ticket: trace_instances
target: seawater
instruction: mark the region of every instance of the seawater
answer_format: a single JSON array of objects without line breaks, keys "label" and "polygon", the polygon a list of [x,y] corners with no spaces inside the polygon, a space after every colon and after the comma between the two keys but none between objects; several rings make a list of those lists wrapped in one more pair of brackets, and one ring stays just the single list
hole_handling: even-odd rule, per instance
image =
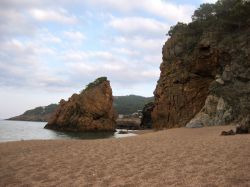
[{"label": "seawater", "polygon": [[65,132],[61,132],[47,129],[43,129],[47,122],[38,122],[18,121],[0,120],[0,142],[12,141],[29,140],[39,140],[60,139],[95,139],[114,138],[118,138],[130,136],[134,136],[136,134],[131,133],[125,134],[118,134],[118,132],[113,133],[103,132],[87,132],[81,133]]}]

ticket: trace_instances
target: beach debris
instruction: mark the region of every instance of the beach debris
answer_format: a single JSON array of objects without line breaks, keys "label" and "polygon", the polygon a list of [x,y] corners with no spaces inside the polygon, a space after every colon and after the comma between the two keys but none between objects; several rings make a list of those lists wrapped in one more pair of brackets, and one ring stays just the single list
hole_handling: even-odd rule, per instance
[{"label": "beach debris", "polygon": [[128,130],[124,131],[126,130],[122,130],[118,131],[118,134],[128,134],[129,133]]},{"label": "beach debris", "polygon": [[250,118],[249,116],[247,117],[242,120],[241,121],[240,123],[236,125],[236,133],[239,134],[246,134],[250,133]]},{"label": "beach debris", "polygon": [[222,131],[221,134],[222,136],[235,135],[236,134],[232,129],[228,131]]},{"label": "beach debris", "polygon": [[246,134],[250,133],[250,118],[249,116],[243,119],[237,124],[236,125],[236,131],[234,132],[233,130],[227,131],[223,131],[222,130],[221,135],[229,135],[242,134]]}]

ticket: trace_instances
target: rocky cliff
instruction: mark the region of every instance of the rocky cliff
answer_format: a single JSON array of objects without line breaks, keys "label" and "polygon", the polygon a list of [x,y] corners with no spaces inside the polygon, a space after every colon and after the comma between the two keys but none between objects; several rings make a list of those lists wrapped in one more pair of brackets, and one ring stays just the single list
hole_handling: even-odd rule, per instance
[{"label": "rocky cliff", "polygon": [[[187,24],[179,23],[171,29],[169,33],[170,37],[163,47],[162,51],[163,57],[163,61],[160,67],[161,74],[154,93],[155,97],[155,106],[152,113],[153,125],[156,128],[167,128],[187,126],[190,127],[199,127],[211,125],[222,125],[237,121],[247,117],[250,113],[250,23],[250,17],[248,13],[250,10],[250,3],[245,1],[232,1],[232,4],[228,5],[228,1],[222,0],[214,4],[206,4],[201,6],[195,13],[193,17],[193,22]],[[235,16],[235,12],[243,15]],[[241,6],[241,13],[237,8]]]},{"label": "rocky cliff", "polygon": [[74,94],[70,97],[68,101],[61,100],[59,105],[57,109],[50,119],[48,123],[45,128],[58,130],[69,131],[115,131],[115,113],[113,107],[113,101],[112,90],[109,82],[106,77],[96,79],[93,83],[91,83],[79,94]]}]

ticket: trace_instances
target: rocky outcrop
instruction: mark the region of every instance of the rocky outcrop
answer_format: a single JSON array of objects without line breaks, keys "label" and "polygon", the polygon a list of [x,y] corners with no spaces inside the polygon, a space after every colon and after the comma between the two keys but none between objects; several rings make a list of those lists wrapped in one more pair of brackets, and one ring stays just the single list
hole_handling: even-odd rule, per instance
[{"label": "rocky outcrop", "polygon": [[[162,51],[163,57],[163,61],[160,67],[161,73],[154,93],[155,97],[155,106],[152,113],[153,124],[154,128],[163,128],[182,127],[187,125],[187,127],[199,127],[215,125],[225,125],[245,117],[250,113],[250,40],[249,33],[250,29],[249,25],[244,27],[232,29],[232,25],[226,25],[222,28],[207,30],[203,30],[201,22],[194,22],[187,25],[179,23],[180,31],[175,31],[164,45]],[[209,22],[205,20],[204,25],[208,27]],[[211,27],[216,23],[216,19],[211,26]]]},{"label": "rocky outcrop", "polygon": [[143,109],[142,111],[142,115],[141,124],[140,123],[141,128],[152,128],[152,122],[153,124],[151,114],[154,108],[154,104],[155,103],[151,102],[147,104],[146,104]]},{"label": "rocky outcrop", "polygon": [[[223,53],[226,58],[222,59],[222,65],[220,73],[215,76],[213,81],[209,86],[209,95],[206,99],[205,104],[198,114],[187,124],[187,127],[193,127],[197,125],[207,126],[214,125],[225,125],[230,123],[234,121],[236,122],[243,118],[246,118],[250,111],[250,56],[250,38],[243,32],[234,39],[233,45],[225,46],[220,43],[217,46]],[[228,58],[228,62],[224,62],[227,60]]]},{"label": "rocky outcrop", "polygon": [[220,98],[216,96],[210,95],[206,98],[205,104],[199,113],[188,123],[187,123],[186,127],[193,128],[201,127],[206,126],[221,125],[225,125],[229,123],[233,120],[233,111],[232,106],[228,105],[226,101],[221,96]]},{"label": "rocky outcrop", "polygon": [[44,128],[66,131],[115,131],[115,113],[113,107],[113,101],[112,90],[109,82],[106,77],[102,77],[93,82],[88,85],[86,89],[79,94],[74,94],[70,97],[68,101],[61,100],[59,106],[56,111],[51,117],[48,123]]},{"label": "rocky outcrop", "polygon": [[[202,40],[197,47],[197,49],[191,54],[186,54],[185,48],[178,38],[170,38],[163,47],[163,62],[160,67],[161,71],[161,75],[154,93],[155,97],[155,106],[152,115],[154,128],[161,128],[165,127],[168,128],[185,126],[202,108],[209,93],[209,86],[214,79],[215,75],[219,72],[220,66],[220,54],[217,49],[213,48],[209,41],[210,40]],[[176,44],[178,47],[176,50]]]}]

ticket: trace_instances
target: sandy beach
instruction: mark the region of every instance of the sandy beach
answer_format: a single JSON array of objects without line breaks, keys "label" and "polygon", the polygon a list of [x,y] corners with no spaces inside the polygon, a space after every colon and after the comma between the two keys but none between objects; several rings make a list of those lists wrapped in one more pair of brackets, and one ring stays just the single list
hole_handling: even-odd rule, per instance
[{"label": "sandy beach", "polygon": [[250,186],[250,135],[220,136],[221,130],[229,130],[233,128],[232,126],[220,126],[218,127],[210,127],[198,129],[189,129],[183,128],[166,130],[144,134],[132,137],[117,139],[89,140],[51,140],[27,141],[0,143],[0,186],[111,186],[215,186]]}]

